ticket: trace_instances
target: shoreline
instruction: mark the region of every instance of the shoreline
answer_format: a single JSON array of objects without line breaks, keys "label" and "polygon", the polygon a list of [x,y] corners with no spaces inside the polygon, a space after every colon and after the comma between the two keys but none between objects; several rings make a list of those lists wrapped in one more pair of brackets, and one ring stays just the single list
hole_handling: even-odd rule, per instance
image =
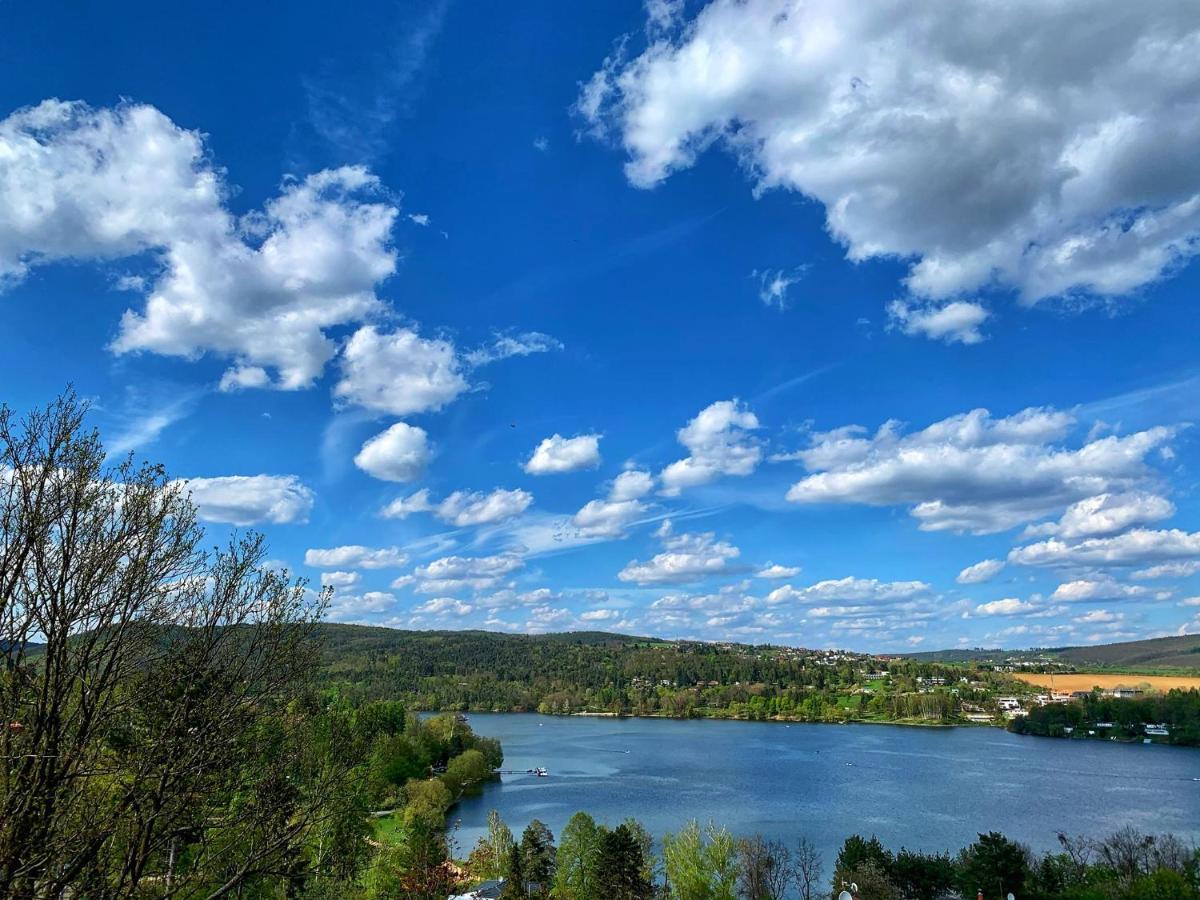
[{"label": "shoreline", "polygon": [[518,715],[540,715],[557,718],[573,718],[641,719],[675,721],[719,721],[795,725],[883,725],[919,728],[995,728],[1008,731],[1005,727],[991,723],[971,722],[938,722],[889,719],[852,719],[832,721],[774,717],[762,719],[756,719],[728,716],[679,716],[656,714],[618,713],[602,711],[583,711],[566,713],[542,712],[535,710],[467,710],[421,709],[414,712],[432,715],[450,713],[465,715],[477,714]]}]

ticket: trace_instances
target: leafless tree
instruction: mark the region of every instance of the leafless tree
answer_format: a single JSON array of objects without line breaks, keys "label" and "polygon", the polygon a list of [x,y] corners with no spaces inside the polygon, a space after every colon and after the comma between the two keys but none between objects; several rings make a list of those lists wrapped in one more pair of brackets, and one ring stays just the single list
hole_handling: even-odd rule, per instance
[{"label": "leafless tree", "polygon": [[285,871],[306,829],[320,813],[320,783],[297,789],[299,758],[285,706],[315,661],[310,630],[326,602],[282,573],[265,570],[262,537],[243,535],[221,550],[201,551],[202,532],[184,485],[169,480],[161,467],[124,460],[109,466],[97,434],[84,428],[87,407],[69,392],[52,405],[20,419],[0,406],[0,815],[0,896],[127,896],[152,883],[159,896],[185,892],[222,897],[263,874]]},{"label": "leafless tree", "polygon": [[767,841],[760,835],[739,841],[739,853],[741,860],[738,889],[740,896],[749,900],[780,900],[786,895],[794,879],[789,850],[782,842],[775,840]]},{"label": "leafless tree", "polygon": [[803,836],[797,844],[793,860],[793,877],[801,900],[813,900],[824,892],[822,884],[824,879],[823,858],[813,843]]}]

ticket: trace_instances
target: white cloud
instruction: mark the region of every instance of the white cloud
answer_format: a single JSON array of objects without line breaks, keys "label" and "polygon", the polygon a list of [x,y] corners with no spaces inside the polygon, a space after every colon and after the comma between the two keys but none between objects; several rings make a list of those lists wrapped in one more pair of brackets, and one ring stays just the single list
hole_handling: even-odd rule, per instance
[{"label": "white cloud", "polygon": [[592,500],[583,506],[572,518],[572,525],[579,530],[581,536],[586,538],[609,537],[616,537],[623,534],[627,526],[641,518],[645,512],[645,506],[638,500],[624,500],[620,501]]},{"label": "white cloud", "polygon": [[1147,588],[1122,584],[1109,577],[1080,579],[1060,584],[1051,595],[1051,601],[1068,602],[1084,602],[1100,600],[1115,600],[1135,598],[1151,593]]},{"label": "white cloud", "polygon": [[1055,538],[1011,550],[1008,558],[1011,563],[1034,566],[1119,566],[1142,565],[1176,560],[1188,562],[1200,560],[1200,533],[1189,533],[1178,529],[1162,530],[1135,529],[1115,537],[1091,538],[1073,544]]},{"label": "white cloud", "polygon": [[527,332],[516,334],[497,334],[490,345],[483,346],[464,355],[464,359],[467,364],[473,366],[480,366],[508,358],[526,356],[538,353],[544,353],[563,349],[562,343],[551,336],[538,332]]},{"label": "white cloud", "polygon": [[527,474],[540,475],[566,473],[598,466],[601,461],[599,446],[601,434],[589,434],[566,438],[556,433],[550,437],[542,440],[523,467]]},{"label": "white cloud", "polygon": [[365,442],[354,459],[356,466],[377,479],[394,482],[407,482],[419,477],[425,469],[433,454],[424,429],[399,422]]},{"label": "white cloud", "polygon": [[1135,486],[1152,476],[1144,458],[1174,435],[1172,428],[1157,427],[1123,437],[1112,435],[1087,442],[1077,449],[1057,446],[1073,423],[1072,416],[1049,409],[1029,408],[1007,418],[993,419],[987,410],[979,409],[942,420],[916,433],[902,436],[898,423],[887,422],[870,438],[860,426],[849,426],[814,435],[810,447],[796,454],[812,474],[792,486],[786,497],[796,503],[855,503],[879,506],[907,505],[923,530],[951,530],[984,533],[1001,531],[1056,511],[1077,500],[1102,492]]},{"label": "white cloud", "polygon": [[433,511],[437,506],[430,500],[430,490],[422,489],[407,497],[397,498],[390,502],[380,511],[380,515],[385,518],[405,519],[409,516],[414,514]]},{"label": "white cloud", "polygon": [[184,482],[201,519],[244,526],[259,523],[283,524],[302,523],[307,521],[314,502],[314,493],[295,476],[255,475],[188,479]]},{"label": "white cloud", "polygon": [[619,619],[621,615],[620,611],[611,609],[596,609],[582,612],[579,617],[582,622],[605,622]]},{"label": "white cloud", "polygon": [[469,387],[453,344],[446,340],[421,338],[413,329],[401,329],[383,334],[373,326],[364,326],[354,333],[344,346],[341,362],[342,378],[334,387],[334,395],[340,400],[377,412],[400,416],[441,409]]},{"label": "white cloud", "polygon": [[0,280],[18,280],[35,266],[59,260],[106,261],[149,254],[158,274],[123,279],[123,288],[144,290],[145,304],[125,312],[111,348],[119,353],[146,351],[191,359],[208,352],[234,360],[221,385],[226,389],[266,385],[265,373],[273,369],[272,387],[295,390],[309,386],[337,350],[325,331],[378,314],[383,307],[374,289],[395,271],[396,255],[389,238],[397,210],[389,203],[364,199],[379,193],[379,181],[363,167],[343,167],[284,182],[279,194],[259,209],[239,218],[228,210],[225,198],[233,192],[207,154],[201,134],[181,128],[152,106],[129,103],[95,110],[84,104],[52,100],[15,112],[0,123],[0,188],[9,214],[0,219]]},{"label": "white cloud", "polygon": [[1162,578],[1185,578],[1200,572],[1200,560],[1162,563],[1132,572],[1132,578],[1140,580],[1150,580]]},{"label": "white cloud", "polygon": [[803,279],[807,267],[802,267],[792,270],[753,270],[750,276],[759,282],[759,299],[765,305],[783,311],[789,307],[788,295],[792,287]]},{"label": "white cloud", "polygon": [[430,512],[443,521],[459,527],[490,524],[505,521],[523,513],[533,502],[533,495],[523,490],[494,489],[491,493],[455,491],[439,502],[432,502],[428,489],[423,489],[405,498],[398,498],[392,501],[379,512],[382,517],[403,519],[415,513]]},{"label": "white cloud", "polygon": [[930,586],[921,581],[895,582],[881,582],[876,579],[865,579],[853,577],[820,581],[810,586],[797,589],[789,584],[771,591],[766,598],[768,604],[774,605],[787,602],[811,603],[816,602],[825,603],[841,601],[884,603],[906,600],[927,592]]},{"label": "white cloud", "polygon": [[1007,598],[980,604],[975,607],[974,614],[978,616],[1007,616],[1032,612],[1037,609],[1037,605],[1014,598]]},{"label": "white cloud", "polygon": [[470,614],[474,609],[473,605],[448,597],[441,597],[428,600],[414,608],[415,613],[439,616],[451,615],[460,617]]},{"label": "white cloud", "polygon": [[481,591],[496,588],[502,581],[522,568],[524,564],[519,557],[505,554],[485,557],[470,557],[454,556],[444,557],[414,569],[412,575],[397,580],[392,587],[413,586],[418,593],[439,594],[452,594],[464,591]]},{"label": "white cloud", "polygon": [[653,489],[654,477],[650,472],[634,469],[630,469],[623,472],[614,479],[609,492],[609,500],[614,501],[621,501],[638,499],[649,493]]},{"label": "white cloud", "polygon": [[760,427],[757,417],[735,399],[715,402],[703,410],[677,433],[678,441],[689,450],[690,455],[667,466],[660,474],[663,495],[676,496],[685,488],[704,484],[721,475],[747,476],[755,470],[762,458],[762,448],[750,433]]},{"label": "white cloud", "polygon": [[1189,607],[1193,607],[1200,606],[1200,596],[1195,596],[1183,599],[1179,603],[1180,606]]},{"label": "white cloud", "polygon": [[991,559],[986,559],[965,568],[958,574],[956,581],[961,584],[976,584],[988,581],[1001,571],[1005,565],[1003,561]]},{"label": "white cloud", "polygon": [[330,621],[341,622],[366,622],[365,616],[389,611],[394,606],[396,599],[392,593],[377,591],[369,591],[359,595],[339,593],[335,595],[326,615]]},{"label": "white cloud", "polygon": [[1123,618],[1120,614],[1116,614],[1104,609],[1095,609],[1088,612],[1073,619],[1076,623],[1085,624],[1111,623],[1118,622]]},{"label": "white cloud", "polygon": [[1132,526],[1152,523],[1172,516],[1176,509],[1171,502],[1159,496],[1143,492],[1131,492],[1119,494],[1105,493],[1076,502],[1067,508],[1059,522],[1041,526],[1035,526],[1030,530],[1040,535],[1055,534],[1066,539],[1111,535],[1126,530]]},{"label": "white cloud", "polygon": [[902,300],[894,300],[888,307],[889,323],[907,335],[917,335],[949,343],[976,344],[985,339],[978,327],[990,317],[988,311],[978,302],[955,301],[939,305],[930,303],[916,304]]},{"label": "white cloud", "polygon": [[305,554],[305,564],[317,568],[354,568],[373,569],[392,568],[404,565],[407,561],[407,555],[397,547],[373,548],[360,545],[346,545],[332,548],[309,548]]},{"label": "white cloud", "polygon": [[1068,4],[920,3],[847,5],[837,0],[712,0],[687,23],[652,13],[651,42],[635,59],[619,49],[583,88],[576,108],[595,134],[616,133],[629,157],[624,172],[634,185],[651,188],[717,145],[735,155],[759,191],[789,189],[824,204],[828,229],[854,262],[880,257],[911,262],[907,287],[917,296],[951,298],[996,283],[1014,287],[1025,302],[1071,293],[1121,296],[1160,277],[1200,250],[1200,119],[1192,102],[1200,73],[1200,23],[1175,4],[1134,5],[1113,0]]},{"label": "white cloud", "polygon": [[358,583],[361,579],[360,573],[349,571],[335,571],[321,572],[320,581],[323,586],[328,586],[340,589],[352,586]]},{"label": "white cloud", "polygon": [[769,564],[755,574],[755,578],[766,579],[777,579],[794,577],[801,571],[800,567],[785,566],[778,564]]},{"label": "white cloud", "polygon": [[653,488],[654,478],[649,472],[631,469],[623,472],[615,478],[610,486],[608,498],[589,501],[572,518],[571,523],[578,532],[578,536],[584,539],[613,538],[623,535],[627,527],[645,516],[648,507],[640,499]]},{"label": "white cloud", "polygon": [[647,562],[630,561],[618,574],[619,580],[641,584],[673,584],[695,582],[727,571],[727,564],[740,555],[740,550],[727,542],[716,540],[713,533],[684,534],[673,535],[669,521],[665,521],[659,533],[665,549]]}]

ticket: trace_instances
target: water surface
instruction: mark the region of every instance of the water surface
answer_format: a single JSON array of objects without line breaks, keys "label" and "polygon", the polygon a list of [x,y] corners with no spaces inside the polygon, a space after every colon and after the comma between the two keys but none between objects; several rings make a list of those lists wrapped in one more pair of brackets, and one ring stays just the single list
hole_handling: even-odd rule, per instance
[{"label": "water surface", "polygon": [[632,814],[658,838],[690,819],[714,820],[740,835],[758,833],[792,843],[802,835],[819,844],[829,865],[844,837],[852,833],[875,834],[888,845],[928,851],[955,850],[983,831],[998,830],[1039,850],[1055,849],[1057,831],[1104,836],[1129,823],[1146,831],[1169,832],[1200,842],[1200,750],[1015,736],[999,729],[761,723],[708,720],[628,719],[541,716],[532,714],[470,714],[475,732],[502,740],[508,770],[546,766],[550,778],[510,774],[459,804],[450,819],[461,823],[455,839],[466,853],[483,832],[488,811],[496,808],[517,835],[533,817],[546,822],[557,837],[570,816],[579,809],[612,826]]}]

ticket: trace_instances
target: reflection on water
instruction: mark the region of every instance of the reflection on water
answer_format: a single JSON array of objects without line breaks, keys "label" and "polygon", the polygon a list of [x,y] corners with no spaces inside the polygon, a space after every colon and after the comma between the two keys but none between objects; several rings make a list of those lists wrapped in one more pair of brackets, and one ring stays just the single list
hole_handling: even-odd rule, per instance
[{"label": "reflection on water", "polygon": [[477,733],[502,739],[508,768],[548,767],[551,777],[508,776],[461,803],[451,816],[460,822],[457,843],[466,852],[483,832],[487,811],[497,809],[517,835],[533,817],[545,821],[557,836],[572,813],[582,809],[609,825],[633,814],[658,838],[690,818],[715,821],[740,834],[760,833],[790,842],[803,835],[820,845],[829,864],[845,836],[855,832],[876,833],[886,844],[928,851],[957,849],[982,831],[998,830],[1039,850],[1057,849],[1056,832],[1104,835],[1129,823],[1148,831],[1169,831],[1200,842],[1200,763],[1200,751],[1167,747],[1066,741],[1016,736],[992,729],[956,729],[599,718],[473,713],[469,718]]}]

